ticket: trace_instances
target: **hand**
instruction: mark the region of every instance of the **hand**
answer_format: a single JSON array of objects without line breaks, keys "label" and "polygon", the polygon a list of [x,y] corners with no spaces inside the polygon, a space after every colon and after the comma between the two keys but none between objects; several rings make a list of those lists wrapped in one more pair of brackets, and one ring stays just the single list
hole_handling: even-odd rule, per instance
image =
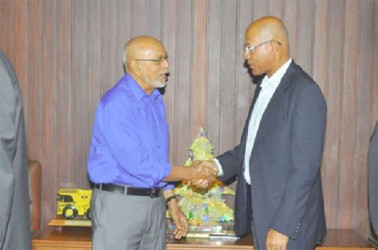
[{"label": "hand", "polygon": [[179,239],[186,235],[188,230],[188,222],[186,217],[182,212],[178,206],[178,204],[176,200],[173,200],[169,203],[168,208],[168,209],[174,224],[175,224],[175,229],[173,233],[175,237],[175,239]]},{"label": "hand", "polygon": [[272,229],[269,229],[266,240],[266,246],[267,250],[286,250],[287,245],[288,241],[288,236],[285,235],[271,228]]},{"label": "hand", "polygon": [[200,166],[209,168],[212,173],[216,176],[218,175],[219,170],[217,164],[216,165],[215,161],[211,160],[205,160],[207,161],[203,161],[198,165]]},{"label": "hand", "polygon": [[218,168],[216,165],[213,161],[204,161],[202,162],[198,161],[194,161],[191,166],[191,167],[195,167],[194,173],[193,177],[191,181],[191,184],[200,188],[206,188],[208,185],[216,180],[218,173]]}]

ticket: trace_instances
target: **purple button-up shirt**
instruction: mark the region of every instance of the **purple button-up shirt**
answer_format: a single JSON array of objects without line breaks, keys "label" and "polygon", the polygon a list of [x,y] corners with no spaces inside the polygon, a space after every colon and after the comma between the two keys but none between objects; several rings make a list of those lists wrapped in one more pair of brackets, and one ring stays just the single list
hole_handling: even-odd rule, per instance
[{"label": "purple button-up shirt", "polygon": [[[165,108],[162,96],[158,90],[154,90],[151,95],[147,94],[130,75],[126,74],[123,78],[102,97],[96,111],[92,137],[89,154],[87,167],[90,180],[94,183],[108,183],[126,185],[134,187],[163,187],[167,185],[163,180],[170,172],[172,167],[168,161],[169,134]],[[170,185],[165,188],[170,189],[174,187]]]}]

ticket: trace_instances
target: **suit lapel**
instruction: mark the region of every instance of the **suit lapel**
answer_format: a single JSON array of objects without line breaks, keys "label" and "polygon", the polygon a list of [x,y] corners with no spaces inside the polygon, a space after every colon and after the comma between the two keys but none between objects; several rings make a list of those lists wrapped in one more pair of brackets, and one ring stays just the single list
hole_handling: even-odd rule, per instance
[{"label": "suit lapel", "polygon": [[254,147],[256,147],[259,142],[264,136],[279,120],[283,119],[286,112],[288,97],[288,91],[287,91],[291,84],[291,78],[295,70],[295,65],[293,61],[289,67],[287,71],[282,78],[280,83],[270,101],[266,109],[260,122],[259,128],[255,138]]}]

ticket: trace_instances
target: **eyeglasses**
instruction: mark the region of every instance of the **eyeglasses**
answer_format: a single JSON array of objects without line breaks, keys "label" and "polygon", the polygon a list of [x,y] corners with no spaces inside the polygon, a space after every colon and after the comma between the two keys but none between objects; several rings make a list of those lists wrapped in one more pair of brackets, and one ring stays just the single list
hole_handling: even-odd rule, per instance
[{"label": "eyeglasses", "polygon": [[168,61],[168,55],[164,55],[166,56],[163,56],[157,59],[136,59],[134,60],[141,61],[150,61],[154,62],[158,65],[162,64],[165,61],[169,62]]},{"label": "eyeglasses", "polygon": [[249,53],[249,54],[253,53],[254,50],[263,45],[269,43],[273,42],[277,42],[280,46],[282,44],[278,41],[274,40],[269,40],[267,41],[266,41],[255,46],[247,46],[246,44],[245,49],[245,51]]}]

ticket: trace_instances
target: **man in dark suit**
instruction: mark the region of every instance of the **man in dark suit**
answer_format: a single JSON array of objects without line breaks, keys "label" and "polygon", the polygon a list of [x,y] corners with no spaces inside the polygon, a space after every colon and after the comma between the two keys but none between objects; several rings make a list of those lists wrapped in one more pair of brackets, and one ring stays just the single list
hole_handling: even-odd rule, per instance
[{"label": "man in dark suit", "polygon": [[237,234],[242,235],[252,230],[255,249],[311,249],[326,236],[326,228],[320,169],[326,125],[326,103],[319,87],[292,59],[290,55],[287,29],[280,19],[273,17],[263,17],[250,24],[245,33],[245,48],[244,57],[254,76],[263,76],[262,80],[258,83],[242,136],[240,144],[233,149],[217,157],[214,162],[204,162],[203,164],[213,166],[218,165],[220,172],[220,180],[224,181],[237,176],[237,185],[235,201],[235,229]]},{"label": "man in dark suit", "polygon": [[368,176],[369,186],[369,211],[371,224],[374,231],[377,236],[378,234],[378,121],[377,121],[373,132],[371,138],[369,146],[368,159],[368,166],[369,172]]},{"label": "man in dark suit", "polygon": [[19,250],[31,248],[30,222],[29,207],[29,198],[27,170],[27,157],[25,131],[21,97],[17,78],[12,66],[4,52],[0,48],[0,195],[1,199],[0,212],[0,249],[15,249]]}]

